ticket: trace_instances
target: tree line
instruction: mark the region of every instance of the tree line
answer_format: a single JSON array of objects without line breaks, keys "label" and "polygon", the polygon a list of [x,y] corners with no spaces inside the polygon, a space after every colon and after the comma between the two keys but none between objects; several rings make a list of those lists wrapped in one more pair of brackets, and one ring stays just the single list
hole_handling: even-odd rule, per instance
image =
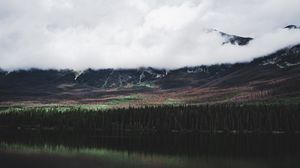
[{"label": "tree line", "polygon": [[17,130],[22,131],[39,131],[43,130],[54,131],[68,131],[76,133],[91,133],[97,135],[114,135],[118,136],[135,134],[152,133],[245,133],[296,133],[300,132],[300,104],[289,105],[279,104],[250,104],[246,105],[238,104],[214,104],[212,105],[192,105],[172,106],[168,105],[164,106],[148,106],[135,108],[131,107],[127,108],[113,109],[105,110],[71,109],[63,112],[56,108],[49,109],[37,108],[11,111],[6,113],[0,113],[0,130],[3,131]]}]

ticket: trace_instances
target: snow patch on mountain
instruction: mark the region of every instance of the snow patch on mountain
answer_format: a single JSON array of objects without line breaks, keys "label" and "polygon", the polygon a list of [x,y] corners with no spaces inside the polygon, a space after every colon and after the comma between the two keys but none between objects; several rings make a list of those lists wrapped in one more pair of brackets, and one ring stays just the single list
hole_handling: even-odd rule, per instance
[{"label": "snow patch on mountain", "polygon": [[205,67],[190,67],[188,68],[187,69],[187,73],[198,73],[202,72],[207,73],[208,71],[209,70]]},{"label": "snow patch on mountain", "polygon": [[86,70],[81,70],[83,71],[74,71],[74,76],[75,74],[74,80],[76,81],[78,78],[79,77],[86,72],[84,71]]}]

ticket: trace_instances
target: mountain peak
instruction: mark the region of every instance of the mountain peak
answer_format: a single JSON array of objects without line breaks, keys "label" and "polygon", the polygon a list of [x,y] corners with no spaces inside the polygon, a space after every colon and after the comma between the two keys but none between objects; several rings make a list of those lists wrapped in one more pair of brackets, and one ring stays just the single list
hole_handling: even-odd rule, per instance
[{"label": "mountain peak", "polygon": [[216,32],[220,34],[224,39],[224,42],[221,44],[225,45],[223,44],[227,44],[229,43],[233,45],[237,45],[241,46],[246,45],[252,40],[254,39],[250,37],[245,37],[229,34],[223,32],[216,29],[208,29],[207,31],[208,33],[212,32]]},{"label": "mountain peak", "polygon": [[289,29],[300,29],[300,27],[299,27],[295,25],[289,25],[284,28]]}]

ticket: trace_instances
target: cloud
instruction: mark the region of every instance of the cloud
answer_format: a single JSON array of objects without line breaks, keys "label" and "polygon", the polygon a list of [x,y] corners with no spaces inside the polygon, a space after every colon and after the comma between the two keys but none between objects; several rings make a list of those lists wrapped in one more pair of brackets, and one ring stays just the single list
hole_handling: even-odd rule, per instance
[{"label": "cloud", "polygon": [[[255,0],[246,1],[240,0],[230,0],[226,1],[216,0],[135,0],[112,1],[102,0],[29,0],[25,2],[17,0],[0,0],[0,67],[9,70],[24,68],[56,68],[60,69],[67,68],[73,69],[100,68],[133,68],[143,66],[149,66],[163,68],[175,68],[183,66],[191,66],[204,64],[231,63],[250,60],[256,57],[265,55],[287,46],[300,43],[300,30],[287,30],[281,28],[291,24],[300,24],[300,0],[267,0],[263,1]],[[232,34],[255,37],[247,46],[222,45],[223,39],[215,32],[206,32],[211,27]]]}]

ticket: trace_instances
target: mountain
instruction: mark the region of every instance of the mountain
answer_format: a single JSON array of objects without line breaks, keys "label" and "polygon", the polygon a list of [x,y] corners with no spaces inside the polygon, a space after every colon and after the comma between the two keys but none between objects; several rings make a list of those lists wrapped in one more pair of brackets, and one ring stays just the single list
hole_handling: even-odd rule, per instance
[{"label": "mountain", "polygon": [[210,32],[208,33],[214,32],[219,34],[224,40],[222,44],[224,45],[225,44],[229,44],[242,46],[246,45],[251,41],[254,39],[250,37],[243,37],[235,35],[228,34],[217,30],[215,29],[211,29],[207,31]]},{"label": "mountain", "polygon": [[[133,105],[174,103],[197,103],[238,101],[245,102],[283,100],[299,100],[300,92],[300,45],[296,45],[278,51],[269,55],[255,59],[249,63],[222,64],[207,66],[186,67],[170,70],[147,67],[135,69],[101,69],[97,70],[89,69],[83,71],[63,70],[42,70],[38,69],[22,70],[8,72],[0,69],[0,104],[4,104],[51,103],[98,103],[119,102],[119,98],[122,97],[129,101]],[[246,45],[253,39],[231,35],[220,32],[220,35],[225,37],[225,42],[235,45]]]},{"label": "mountain", "polygon": [[234,45],[236,45],[236,44],[241,46],[246,45],[252,40],[254,39],[250,37],[243,37],[234,35],[230,35],[222,32],[219,32],[223,38],[224,37],[226,40],[222,43],[225,44],[230,43]]},{"label": "mountain", "polygon": [[299,27],[295,25],[289,25],[284,28],[289,29],[300,29],[300,27]]}]

